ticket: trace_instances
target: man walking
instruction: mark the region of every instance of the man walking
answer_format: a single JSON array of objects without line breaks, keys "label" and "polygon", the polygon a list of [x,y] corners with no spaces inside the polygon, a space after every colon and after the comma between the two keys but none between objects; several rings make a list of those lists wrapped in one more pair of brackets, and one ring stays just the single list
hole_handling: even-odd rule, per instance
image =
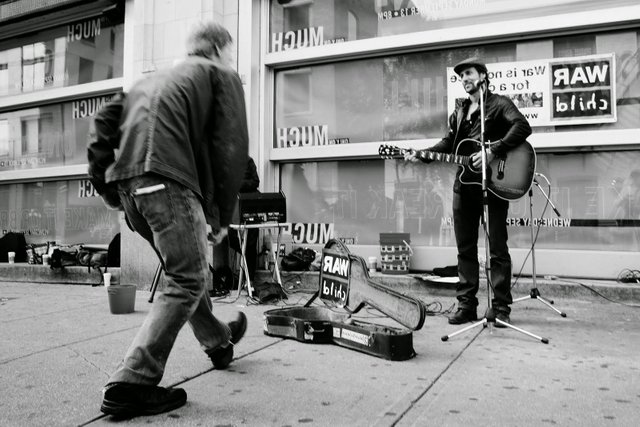
[{"label": "man walking", "polygon": [[156,300],[122,361],[105,386],[101,411],[107,414],[126,417],[157,414],[180,407],[187,401],[184,389],[159,387],[167,360],[179,331],[188,322],[197,339],[217,370],[227,368],[233,357],[233,347],[243,336],[247,325],[246,316],[242,313],[226,325],[211,313],[212,306],[206,291],[209,272],[207,257],[207,223],[211,226],[214,243],[219,243],[226,235],[247,160],[248,138],[243,89],[238,75],[226,64],[233,43],[230,34],[218,24],[208,23],[200,27],[189,37],[189,57],[171,69],[138,82],[119,103],[122,113],[116,126],[110,120],[109,107],[96,116],[95,135],[89,143],[89,174],[108,204],[117,207],[119,201],[130,227],[149,242],[161,260],[167,281],[166,290]]}]

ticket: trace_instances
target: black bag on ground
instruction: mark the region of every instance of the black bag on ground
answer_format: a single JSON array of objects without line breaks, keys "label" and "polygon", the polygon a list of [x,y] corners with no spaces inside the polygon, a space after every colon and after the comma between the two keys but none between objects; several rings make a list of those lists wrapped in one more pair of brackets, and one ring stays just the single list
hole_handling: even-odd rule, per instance
[{"label": "black bag on ground", "polygon": [[212,274],[212,285],[211,296],[223,296],[228,294],[233,286],[234,278],[232,270],[227,266],[223,266],[216,269],[210,266],[210,270]]},{"label": "black bag on ground", "polygon": [[259,284],[254,282],[253,286],[253,298],[257,300],[261,303],[265,303],[269,302],[282,300],[287,299],[287,296],[282,289],[277,283],[273,282],[264,282]]},{"label": "black bag on ground", "polygon": [[107,267],[108,257],[108,250],[100,248],[95,248],[88,245],[87,246],[81,245],[77,253],[77,265],[85,266],[89,269],[94,268],[99,270],[104,267]]},{"label": "black bag on ground", "polygon": [[310,266],[316,257],[316,252],[312,249],[299,247],[284,256],[281,262],[281,266],[284,271],[304,271],[308,270]]},{"label": "black bag on ground", "polygon": [[121,267],[121,233],[117,233],[114,237],[109,244],[108,248],[107,261],[107,267]]},{"label": "black bag on ground", "polygon": [[54,248],[51,254],[50,260],[50,264],[51,268],[63,268],[69,266],[74,266],[79,265],[79,260],[78,258],[80,250],[80,247],[76,245],[72,245],[68,246],[61,246]]},{"label": "black bag on ground", "polygon": [[24,234],[20,233],[8,232],[0,240],[0,262],[8,262],[8,252],[15,252],[15,262],[27,262],[27,251],[26,253],[27,246]]}]

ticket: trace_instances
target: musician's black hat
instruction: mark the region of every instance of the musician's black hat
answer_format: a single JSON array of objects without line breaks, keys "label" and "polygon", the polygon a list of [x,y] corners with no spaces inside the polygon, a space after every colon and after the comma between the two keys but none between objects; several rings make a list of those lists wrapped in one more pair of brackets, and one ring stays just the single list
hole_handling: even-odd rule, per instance
[{"label": "musician's black hat", "polygon": [[479,73],[483,73],[488,74],[488,72],[485,64],[476,57],[472,57],[464,60],[458,63],[454,67],[454,72],[459,76],[461,72],[470,67],[474,67]]}]

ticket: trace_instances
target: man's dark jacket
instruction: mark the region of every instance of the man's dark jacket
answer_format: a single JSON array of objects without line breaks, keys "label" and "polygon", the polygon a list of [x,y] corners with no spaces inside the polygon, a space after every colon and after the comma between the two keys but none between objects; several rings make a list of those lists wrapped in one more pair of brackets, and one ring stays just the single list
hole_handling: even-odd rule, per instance
[{"label": "man's dark jacket", "polygon": [[191,55],[184,61],[168,71],[151,76],[136,83],[127,95],[124,105],[120,130],[119,146],[115,145],[117,138],[95,138],[90,144],[90,173],[104,166],[103,158],[94,158],[104,150],[104,144],[110,145],[112,150],[117,148],[114,162],[109,165],[105,173],[105,180],[107,184],[149,173],[157,174],[174,180],[189,188],[200,197],[207,220],[214,229],[229,225],[244,172],[248,153],[248,137],[243,88],[237,73],[218,61]]},{"label": "man's dark jacket", "polygon": [[[485,104],[485,140],[491,142],[490,149],[497,157],[501,157],[511,149],[523,143],[532,132],[529,123],[509,98],[505,96],[487,92]],[[476,120],[468,135],[458,135],[463,120],[471,102],[469,99],[456,100],[456,108],[449,118],[449,130],[443,139],[428,150],[446,153],[455,153],[462,139],[469,138],[480,141],[481,130],[480,119]],[[459,179],[455,179],[454,191],[459,192],[461,183]],[[478,180],[482,179],[480,175],[476,173]],[[459,170],[457,177],[463,172]]]}]

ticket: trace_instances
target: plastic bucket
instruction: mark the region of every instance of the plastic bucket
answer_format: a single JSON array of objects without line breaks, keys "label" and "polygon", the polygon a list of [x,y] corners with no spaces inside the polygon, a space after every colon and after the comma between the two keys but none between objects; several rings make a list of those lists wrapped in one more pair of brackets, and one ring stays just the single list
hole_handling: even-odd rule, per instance
[{"label": "plastic bucket", "polygon": [[107,287],[108,298],[110,310],[112,314],[125,314],[134,312],[137,287],[133,285],[112,285]]}]

